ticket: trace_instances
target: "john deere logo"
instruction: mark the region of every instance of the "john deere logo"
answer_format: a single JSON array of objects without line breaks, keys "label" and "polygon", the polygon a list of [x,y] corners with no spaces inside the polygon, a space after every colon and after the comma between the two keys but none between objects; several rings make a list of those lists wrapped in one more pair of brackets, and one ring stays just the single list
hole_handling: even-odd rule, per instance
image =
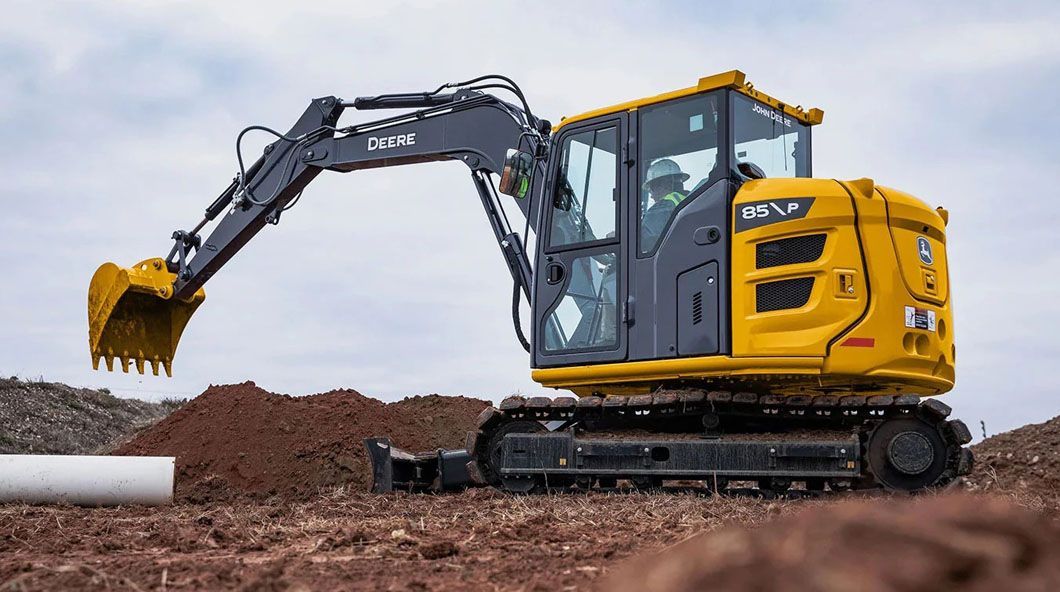
[{"label": "john deere logo", "polygon": [[787,127],[792,127],[792,120],[773,110],[765,108],[757,104],[752,104],[752,111],[755,113],[768,118]]},{"label": "john deere logo", "polygon": [[933,265],[933,256],[930,243],[926,237],[921,236],[917,238],[917,245],[919,257],[922,262],[927,265]]}]

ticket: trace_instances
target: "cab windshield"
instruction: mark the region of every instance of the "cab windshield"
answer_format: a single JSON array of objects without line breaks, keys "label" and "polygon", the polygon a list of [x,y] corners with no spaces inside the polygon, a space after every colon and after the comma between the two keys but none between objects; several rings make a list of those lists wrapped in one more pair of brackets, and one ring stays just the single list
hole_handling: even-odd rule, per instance
[{"label": "cab windshield", "polygon": [[731,109],[734,149],[733,167],[743,172],[747,167],[739,167],[743,163],[749,163],[758,169],[756,176],[771,178],[784,177],[810,177],[809,146],[809,126],[785,113],[736,92],[732,92]]}]

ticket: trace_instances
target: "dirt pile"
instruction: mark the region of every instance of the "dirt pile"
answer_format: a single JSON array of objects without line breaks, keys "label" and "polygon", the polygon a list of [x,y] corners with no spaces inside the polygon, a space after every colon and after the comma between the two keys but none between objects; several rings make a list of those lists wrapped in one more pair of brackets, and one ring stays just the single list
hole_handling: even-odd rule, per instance
[{"label": "dirt pile", "polygon": [[975,470],[965,481],[969,489],[979,491],[1016,491],[1032,493],[1054,501],[1060,498],[1060,416],[1043,423],[1027,425],[1014,430],[993,436],[972,447],[976,460]]},{"label": "dirt pile", "polygon": [[397,446],[413,451],[462,447],[466,434],[488,402],[465,397],[417,396],[390,405],[349,390],[339,390],[299,398],[271,393],[249,383],[212,387],[157,424],[114,452],[121,455],[164,455],[177,457],[177,497],[191,502],[220,500],[235,495],[266,496],[276,494],[295,497],[314,494],[324,487],[344,485],[364,490],[370,482],[370,464],[361,440],[366,437],[389,436]]},{"label": "dirt pile", "polygon": [[615,573],[604,589],[637,592],[710,590],[820,592],[963,591],[1005,590],[1011,592],[1055,590],[1060,578],[1060,526],[1001,497],[954,494],[933,497],[890,500],[845,500],[833,505],[812,508],[757,529],[735,526],[691,538],[658,554],[636,559]]},{"label": "dirt pile", "polygon": [[155,403],[115,397],[106,391],[73,387],[57,383],[27,381],[11,378],[0,380],[0,454],[81,454],[102,453],[126,438],[135,431],[165,416],[176,406],[177,402]]}]

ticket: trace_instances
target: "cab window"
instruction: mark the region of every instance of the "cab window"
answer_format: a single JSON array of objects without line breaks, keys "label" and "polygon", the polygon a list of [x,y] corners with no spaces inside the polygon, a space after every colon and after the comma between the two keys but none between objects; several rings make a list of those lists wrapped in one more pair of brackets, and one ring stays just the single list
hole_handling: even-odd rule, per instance
[{"label": "cab window", "polygon": [[719,150],[723,93],[719,91],[642,108],[639,115],[640,170],[639,175],[639,221],[638,242],[640,255],[653,251],[679,208],[691,197],[725,175],[719,156]]},{"label": "cab window", "polygon": [[564,247],[613,239],[617,224],[618,206],[617,161],[618,139],[618,127],[613,125],[570,134],[563,140],[559,173],[552,196],[552,211],[548,245],[552,247]]},{"label": "cab window", "polygon": [[733,167],[744,172],[748,163],[758,170],[752,169],[755,177],[763,176],[768,178],[809,177],[809,126],[780,110],[754,100],[739,93],[732,92],[732,115],[734,142],[734,156]]},{"label": "cab window", "polygon": [[564,295],[548,317],[549,330],[545,335],[545,350],[549,352],[602,348],[614,348],[617,344],[618,318],[616,314],[618,259],[614,252],[578,257],[571,262],[571,278]]}]

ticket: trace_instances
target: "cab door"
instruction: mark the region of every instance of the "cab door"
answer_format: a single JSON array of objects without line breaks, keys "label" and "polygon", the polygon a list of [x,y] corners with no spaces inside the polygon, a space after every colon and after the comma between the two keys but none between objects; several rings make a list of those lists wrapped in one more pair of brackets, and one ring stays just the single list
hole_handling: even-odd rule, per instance
[{"label": "cab door", "polygon": [[627,116],[623,113],[565,127],[557,137],[543,201],[535,277],[534,320],[534,367],[547,367],[624,360],[627,352],[626,325],[624,321],[627,285],[626,259],[622,244],[628,233],[625,209],[627,156],[626,145]]}]

